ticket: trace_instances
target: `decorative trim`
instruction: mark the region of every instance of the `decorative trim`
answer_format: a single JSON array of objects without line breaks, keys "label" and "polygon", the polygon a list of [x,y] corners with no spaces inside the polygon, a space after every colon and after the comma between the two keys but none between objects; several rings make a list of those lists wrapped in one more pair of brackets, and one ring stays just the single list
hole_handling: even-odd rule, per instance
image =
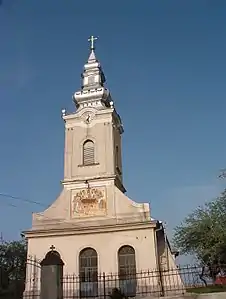
[{"label": "decorative trim", "polygon": [[91,164],[79,164],[78,167],[83,167],[96,166],[100,164],[101,163],[93,163]]},{"label": "decorative trim", "polygon": [[126,191],[126,190],[121,180],[117,174],[115,177],[115,183],[116,187],[118,187],[124,194]]},{"label": "decorative trim", "polygon": [[146,221],[148,222],[143,222],[129,223],[129,227],[127,223],[111,225],[96,226],[90,227],[82,227],[82,230],[79,225],[77,226],[76,227],[74,223],[71,223],[72,226],[68,228],[62,227],[63,228],[41,229],[33,230],[22,232],[24,233],[26,238],[33,238],[42,237],[49,236],[47,237],[54,236],[61,236],[66,235],[64,236],[73,235],[95,234],[102,233],[109,233],[113,232],[124,231],[150,229],[155,229],[157,221]]},{"label": "decorative trim", "polygon": [[88,176],[84,178],[85,177],[74,177],[70,179],[66,179],[61,181],[62,184],[68,184],[80,182],[85,182],[87,180],[92,181],[96,181],[96,180],[100,181],[101,180],[103,181],[111,179],[113,182],[116,178],[116,176],[114,175],[104,175],[100,176],[94,176],[92,177]]},{"label": "decorative trim", "polygon": [[116,169],[119,175],[123,174],[122,173],[119,167],[117,166],[116,165]]}]

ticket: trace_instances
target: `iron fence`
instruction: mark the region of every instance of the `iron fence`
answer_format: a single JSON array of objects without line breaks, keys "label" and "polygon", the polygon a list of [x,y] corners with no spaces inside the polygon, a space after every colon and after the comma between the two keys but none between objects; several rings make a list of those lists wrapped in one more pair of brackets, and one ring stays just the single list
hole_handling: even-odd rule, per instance
[{"label": "iron fence", "polygon": [[211,270],[200,266],[186,266],[182,267],[178,267],[173,269],[157,270],[148,270],[130,274],[129,273],[109,274],[104,273],[92,276],[81,277],[74,275],[68,275],[64,276],[62,281],[64,290],[64,298],[73,298],[77,297],[79,298],[94,297],[105,298],[111,294],[114,288],[120,289],[122,293],[127,297],[134,297],[139,298],[150,296],[161,297],[170,295],[183,294],[187,292],[192,292],[198,289],[202,292],[206,288],[217,287],[226,291],[226,273],[220,269]]},{"label": "iron fence", "polygon": [[[139,298],[151,296],[152,297],[160,297],[197,291],[199,289],[200,291],[211,288],[219,288],[223,291],[226,291],[226,266],[216,267],[187,266],[185,267],[178,267],[173,269],[151,270],[130,273],[121,271],[120,273],[100,273],[89,271],[89,269],[81,275],[62,275],[60,278],[48,283],[52,289],[61,294],[58,298],[68,299],[75,298],[110,298],[113,289],[118,288],[125,297],[134,297]],[[4,277],[5,273],[0,274],[0,298],[5,299],[39,299],[42,286],[41,267],[35,268],[35,263],[33,269],[37,269],[36,273],[31,271],[27,273],[26,280],[16,279],[10,279],[8,285]],[[44,280],[49,280],[47,276]]]}]

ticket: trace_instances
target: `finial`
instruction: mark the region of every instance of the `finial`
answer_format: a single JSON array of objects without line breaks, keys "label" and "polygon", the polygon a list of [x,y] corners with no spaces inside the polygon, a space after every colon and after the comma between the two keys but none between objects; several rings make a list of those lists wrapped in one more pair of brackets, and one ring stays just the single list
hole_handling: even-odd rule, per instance
[{"label": "finial", "polygon": [[63,118],[66,114],[66,109],[62,109],[61,112]]},{"label": "finial", "polygon": [[98,38],[93,36],[94,35],[90,36],[91,37],[87,40],[90,42],[90,50],[94,50],[95,48],[94,44],[95,40],[99,39]]}]

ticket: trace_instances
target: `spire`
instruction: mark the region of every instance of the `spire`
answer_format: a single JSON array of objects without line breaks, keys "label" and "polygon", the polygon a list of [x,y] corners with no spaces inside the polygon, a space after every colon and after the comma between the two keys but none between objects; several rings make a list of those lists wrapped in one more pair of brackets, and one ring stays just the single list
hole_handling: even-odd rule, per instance
[{"label": "spire", "polygon": [[[104,84],[106,80],[99,61],[97,59],[95,53],[95,42],[97,39],[97,37],[91,36],[88,40],[90,43],[90,54],[87,62],[84,66],[84,70],[81,76],[82,78],[82,83],[81,90],[75,93],[73,97],[75,103],[78,109],[79,108],[87,106],[85,103],[89,102],[90,103],[95,101],[97,104],[97,98],[99,98],[101,105],[105,104],[105,107],[109,107],[109,104],[107,102],[111,101],[108,89],[104,88]],[[80,105],[82,101],[85,105]]]},{"label": "spire", "polygon": [[95,50],[95,46],[94,44],[95,40],[99,39],[98,38],[93,36],[92,34],[88,40],[90,43],[90,51],[91,51],[90,55],[88,59],[88,63],[90,63],[97,62],[97,61],[94,50]]},{"label": "spire", "polygon": [[105,81],[105,77],[100,64],[97,59],[94,51],[95,49],[95,45],[94,43],[96,39],[97,41],[97,37],[91,36],[88,40],[90,43],[90,54],[87,62],[84,66],[84,71],[82,75],[83,82],[82,87],[82,89],[90,89],[90,88],[103,86],[103,85]]},{"label": "spire", "polygon": [[91,51],[90,55],[88,59],[88,63],[90,63],[97,62],[97,61],[94,50],[91,50]]}]

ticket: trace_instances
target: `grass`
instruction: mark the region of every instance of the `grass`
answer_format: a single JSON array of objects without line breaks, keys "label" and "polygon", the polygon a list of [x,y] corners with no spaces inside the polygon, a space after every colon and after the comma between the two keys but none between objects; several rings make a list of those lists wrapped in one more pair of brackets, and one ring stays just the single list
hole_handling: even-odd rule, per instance
[{"label": "grass", "polygon": [[212,286],[203,287],[193,288],[188,288],[186,291],[189,293],[195,293],[199,294],[204,293],[211,293],[222,292],[226,292],[226,285],[214,285]]}]

